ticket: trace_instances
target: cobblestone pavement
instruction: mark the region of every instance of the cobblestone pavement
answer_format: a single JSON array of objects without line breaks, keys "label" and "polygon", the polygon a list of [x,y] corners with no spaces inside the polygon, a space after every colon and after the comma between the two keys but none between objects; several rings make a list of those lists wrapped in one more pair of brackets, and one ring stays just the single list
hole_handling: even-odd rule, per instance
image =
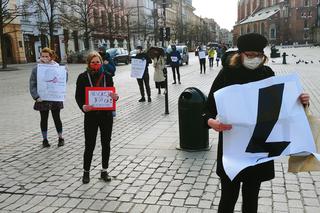
[{"label": "cobblestone pavement", "polygon": [[[115,81],[120,98],[114,123],[110,164],[110,174],[114,177],[110,183],[104,183],[99,178],[101,159],[101,148],[98,142],[92,165],[91,182],[86,185],[81,184],[82,168],[82,158],[84,146],[83,127],[83,117],[74,100],[75,83],[77,75],[84,70],[84,65],[69,65],[68,93],[62,115],[66,146],[57,148],[57,138],[51,117],[49,124],[49,140],[52,145],[49,149],[42,149],[39,122],[39,114],[32,109],[33,103],[28,91],[28,82],[33,64],[17,65],[19,71],[0,72],[1,106],[0,115],[1,119],[0,128],[0,212],[162,212],[216,212],[220,195],[219,180],[215,172],[217,134],[210,130],[210,143],[211,147],[210,151],[189,152],[179,150],[175,147],[179,144],[178,109],[178,97],[185,88],[195,86],[207,94],[213,80],[221,67],[207,68],[207,74],[200,75],[198,62],[191,52],[190,65],[181,67],[181,85],[171,85],[172,77],[171,70],[169,70],[169,115],[164,115],[164,95],[158,95],[152,81],[152,103],[138,103],[139,95],[137,82],[129,77],[130,66],[118,66]],[[286,172],[287,164],[286,159],[276,161],[276,178],[271,181],[263,183],[259,196],[259,212],[289,212],[296,213],[303,212],[318,213],[320,208],[320,172],[292,174]],[[311,109],[314,114],[320,115],[320,65],[319,48],[289,48],[280,50],[288,53],[288,65],[282,65],[280,59],[270,59],[269,64],[280,75],[294,72],[298,73],[306,91],[311,94]],[[236,207],[238,213],[241,209],[241,195]],[[299,59],[310,62],[296,64]],[[154,70],[150,65],[150,74]]]}]

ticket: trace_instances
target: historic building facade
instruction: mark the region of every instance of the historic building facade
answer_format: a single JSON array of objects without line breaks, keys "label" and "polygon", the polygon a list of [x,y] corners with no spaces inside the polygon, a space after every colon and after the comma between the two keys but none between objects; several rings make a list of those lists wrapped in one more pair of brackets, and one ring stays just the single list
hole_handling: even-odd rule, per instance
[{"label": "historic building facade", "polygon": [[[20,23],[19,24],[19,19],[16,19],[10,23],[3,29],[4,33],[3,37],[4,41],[5,47],[4,46],[5,51],[4,53],[6,58],[6,62],[9,64],[16,63],[25,63],[26,61],[23,40]],[[7,7],[8,9],[12,9],[16,7],[16,1],[10,0],[8,5]],[[2,63],[2,59],[1,48],[0,51],[0,63]]]},{"label": "historic building facade", "polygon": [[238,19],[233,31],[235,41],[239,35],[251,32],[257,32],[266,36],[271,43],[278,44],[289,44],[298,43],[302,44],[315,42],[314,33],[317,27],[317,22],[319,18],[319,13],[316,8],[319,4],[319,0],[240,0],[238,3]]}]

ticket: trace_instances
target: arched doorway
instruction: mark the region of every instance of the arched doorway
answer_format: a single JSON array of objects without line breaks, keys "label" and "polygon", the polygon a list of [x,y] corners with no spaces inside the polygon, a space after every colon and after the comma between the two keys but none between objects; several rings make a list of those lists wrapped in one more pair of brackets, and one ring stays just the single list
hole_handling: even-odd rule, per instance
[{"label": "arched doorway", "polygon": [[13,51],[12,51],[13,49],[11,37],[7,34],[4,34],[4,38],[3,36],[4,42],[4,50],[5,50],[4,52],[7,64],[10,64],[15,63],[14,57],[13,55]]}]

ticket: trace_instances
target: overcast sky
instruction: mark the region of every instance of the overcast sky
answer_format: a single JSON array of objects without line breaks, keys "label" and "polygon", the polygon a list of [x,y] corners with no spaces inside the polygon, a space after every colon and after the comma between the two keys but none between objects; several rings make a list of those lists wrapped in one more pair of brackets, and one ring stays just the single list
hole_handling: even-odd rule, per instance
[{"label": "overcast sky", "polygon": [[204,18],[213,18],[221,28],[225,28],[229,30],[231,30],[233,27],[237,18],[237,4],[238,0],[194,0],[192,1],[193,7],[197,8],[196,9],[194,13]]}]

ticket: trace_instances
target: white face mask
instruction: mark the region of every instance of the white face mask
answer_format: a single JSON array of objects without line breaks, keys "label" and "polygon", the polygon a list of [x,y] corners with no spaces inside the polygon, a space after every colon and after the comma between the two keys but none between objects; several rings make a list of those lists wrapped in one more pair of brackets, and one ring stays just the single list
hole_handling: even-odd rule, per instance
[{"label": "white face mask", "polygon": [[262,64],[263,60],[263,58],[259,57],[249,58],[246,56],[244,56],[243,62],[243,66],[244,66],[249,69],[253,70],[257,68]]}]

